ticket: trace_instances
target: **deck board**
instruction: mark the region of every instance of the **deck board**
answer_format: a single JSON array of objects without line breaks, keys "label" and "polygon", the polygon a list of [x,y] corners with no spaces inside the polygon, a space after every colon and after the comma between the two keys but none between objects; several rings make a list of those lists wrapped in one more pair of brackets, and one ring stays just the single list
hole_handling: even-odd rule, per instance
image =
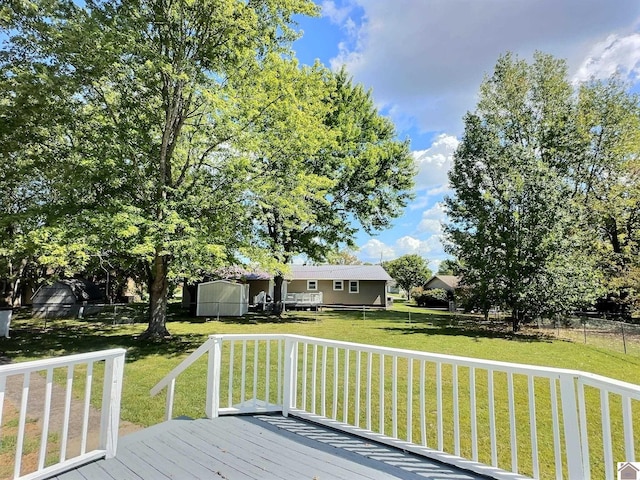
[{"label": "deck board", "polygon": [[291,417],[286,418],[276,415],[258,415],[254,416],[229,416],[212,419],[176,419],[120,438],[116,458],[96,461],[52,478],[59,480],[112,480],[133,479],[154,480],[177,479],[266,480],[364,480],[368,479],[385,480],[397,479],[408,480],[478,480],[486,478],[409,453]]}]

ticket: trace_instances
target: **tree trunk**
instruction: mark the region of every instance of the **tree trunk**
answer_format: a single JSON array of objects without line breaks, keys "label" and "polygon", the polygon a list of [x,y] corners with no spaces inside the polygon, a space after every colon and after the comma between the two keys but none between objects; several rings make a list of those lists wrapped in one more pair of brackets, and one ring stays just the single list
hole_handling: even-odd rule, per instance
[{"label": "tree trunk", "polygon": [[167,282],[169,260],[167,256],[156,253],[151,271],[152,277],[150,281],[149,320],[148,329],[139,337],[142,339],[160,339],[171,336],[166,327],[168,297],[168,280]]},{"label": "tree trunk", "polygon": [[284,277],[280,274],[274,275],[274,290],[273,295],[274,293],[273,303],[274,301],[272,312],[277,315],[280,316],[282,312],[283,308],[282,295],[282,288],[284,281]]},{"label": "tree trunk", "polygon": [[512,312],[512,331],[515,333],[519,331],[520,325],[520,314],[521,314],[520,310],[516,309],[515,308]]}]

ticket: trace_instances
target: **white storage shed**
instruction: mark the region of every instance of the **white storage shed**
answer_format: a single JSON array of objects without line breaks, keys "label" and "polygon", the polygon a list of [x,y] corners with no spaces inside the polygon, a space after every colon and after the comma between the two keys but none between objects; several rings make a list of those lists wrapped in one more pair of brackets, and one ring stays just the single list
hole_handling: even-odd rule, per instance
[{"label": "white storage shed", "polygon": [[249,298],[249,285],[232,282],[225,280],[216,280],[214,281],[202,283],[198,285],[196,312],[196,316],[242,316],[248,312]]}]

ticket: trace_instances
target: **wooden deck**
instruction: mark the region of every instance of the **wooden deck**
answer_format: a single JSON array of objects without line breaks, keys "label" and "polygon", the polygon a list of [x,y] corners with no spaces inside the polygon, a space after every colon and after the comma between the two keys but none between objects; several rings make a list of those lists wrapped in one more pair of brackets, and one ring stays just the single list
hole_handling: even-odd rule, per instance
[{"label": "wooden deck", "polygon": [[408,453],[295,418],[276,415],[257,415],[253,416],[226,416],[214,419],[175,419],[129,435],[119,439],[117,458],[96,461],[52,478],[61,480],[196,479],[257,480],[276,479],[307,480],[418,479],[477,480],[486,478]]}]

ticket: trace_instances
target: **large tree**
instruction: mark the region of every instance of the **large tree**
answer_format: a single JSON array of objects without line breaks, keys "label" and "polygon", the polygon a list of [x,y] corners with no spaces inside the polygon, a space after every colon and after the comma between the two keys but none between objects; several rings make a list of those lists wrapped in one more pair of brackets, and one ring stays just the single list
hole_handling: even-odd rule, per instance
[{"label": "large tree", "polygon": [[49,103],[69,114],[64,122],[43,122],[56,128],[39,132],[37,124],[31,131],[44,134],[44,141],[31,141],[26,133],[19,143],[38,147],[22,151],[40,166],[43,173],[47,209],[37,227],[53,229],[60,237],[59,245],[68,245],[70,238],[80,239],[89,253],[128,255],[142,266],[148,282],[150,302],[149,336],[166,336],[167,295],[171,276],[189,274],[227,262],[248,231],[250,220],[245,214],[245,185],[250,179],[247,133],[258,119],[276,112],[291,99],[285,92],[264,105],[246,90],[250,80],[271,74],[290,61],[287,46],[296,35],[289,25],[293,15],[317,13],[317,6],[308,0],[115,0],[75,2],[69,0],[14,2],[9,10],[3,9],[2,18],[12,35],[2,53],[2,82],[11,92],[1,105],[4,112],[34,104],[44,113]]},{"label": "large tree", "polygon": [[[320,116],[304,130],[318,133],[310,138],[288,135],[284,138],[274,138],[268,131],[260,150],[260,167],[268,172],[256,195],[258,208],[254,221],[259,247],[270,253],[272,270],[276,272],[275,279],[274,300],[278,302],[287,264],[296,256],[302,254],[313,261],[324,261],[341,245],[353,246],[353,238],[359,228],[372,232],[388,227],[394,218],[400,215],[411,196],[415,166],[406,141],[398,140],[393,123],[377,111],[370,92],[352,81],[345,70],[333,74],[326,72],[323,78],[324,88],[307,89],[306,95],[316,96],[320,103],[313,108]],[[294,82],[289,88],[297,88]]]},{"label": "large tree", "polygon": [[508,54],[499,59],[492,76],[486,78],[480,89],[480,97],[476,110],[467,114],[463,139],[455,154],[450,179],[455,195],[446,199],[446,209],[451,222],[446,228],[450,252],[461,260],[463,281],[479,298],[482,305],[499,304],[511,309],[514,330],[518,329],[520,320],[527,315],[562,313],[593,300],[597,293],[598,277],[584,226],[583,210],[575,200],[569,178],[584,154],[584,146],[578,133],[573,88],[568,80],[565,62],[537,53],[531,65]]},{"label": "large tree", "polygon": [[396,259],[384,262],[382,265],[387,272],[406,293],[409,300],[411,291],[414,287],[422,286],[431,277],[432,273],[428,266],[428,261],[418,254],[407,254]]}]

